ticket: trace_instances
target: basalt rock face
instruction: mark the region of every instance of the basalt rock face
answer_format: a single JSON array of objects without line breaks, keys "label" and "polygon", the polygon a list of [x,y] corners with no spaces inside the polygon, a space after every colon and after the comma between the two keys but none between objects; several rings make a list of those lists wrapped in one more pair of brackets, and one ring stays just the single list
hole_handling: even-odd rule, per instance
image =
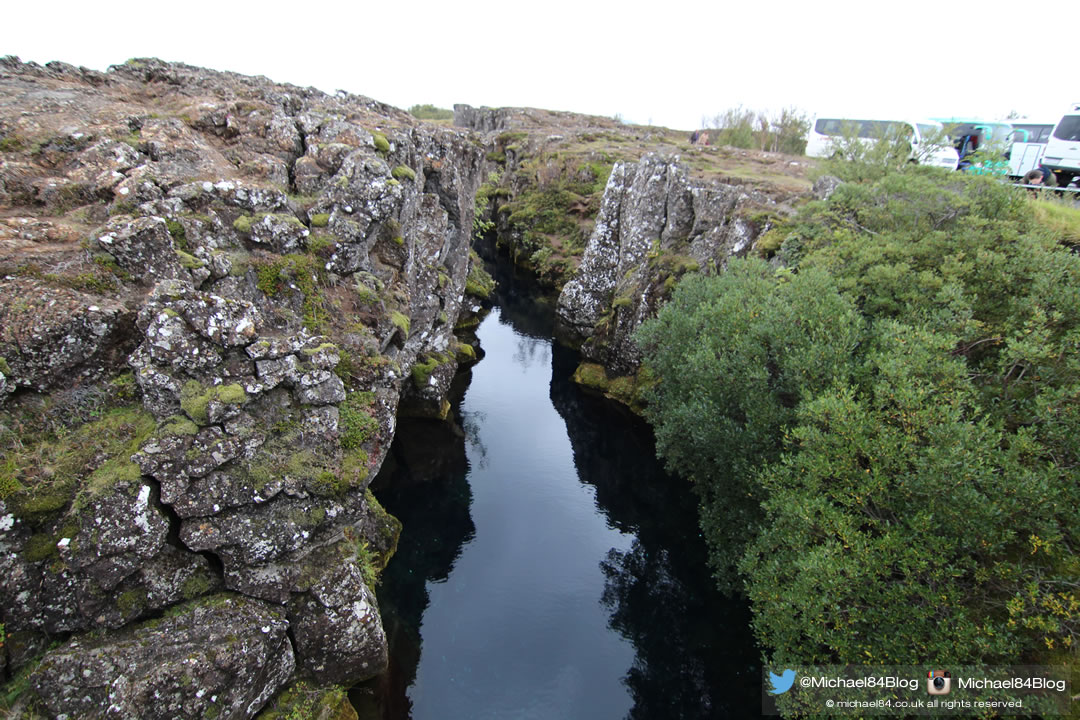
[{"label": "basalt rock face", "polygon": [[[203,716],[216,703],[223,717],[251,717],[296,671],[325,683],[349,683],[373,676],[386,664],[386,643],[370,583],[370,565],[386,561],[399,528],[366,489],[389,448],[400,407],[418,415],[443,415],[459,346],[452,330],[462,311],[481,154],[466,132],[418,124],[410,115],[368,99],[151,60],[136,60],[101,73],[57,63],[43,67],[6,58],[0,61],[0,437],[8,463],[0,465],[0,617],[8,635],[5,662],[14,671],[53,640],[72,640],[40,658],[33,683],[51,713],[83,717],[146,716],[150,697],[167,698],[161,717]],[[238,638],[242,653],[223,653],[220,638]],[[171,618],[164,626],[136,624],[163,611]],[[79,633],[100,627],[118,632],[84,641]]]},{"label": "basalt rock face", "polygon": [[481,133],[496,132],[517,129],[542,129],[546,131],[553,131],[561,128],[572,129],[581,129],[584,125],[593,130],[600,129],[616,129],[620,122],[607,117],[583,115],[578,113],[523,107],[477,108],[463,104],[456,104],[454,108],[454,125]]},{"label": "basalt rock face", "polygon": [[287,633],[288,623],[281,612],[263,602],[228,595],[210,597],[184,607],[182,614],[138,626],[104,639],[95,637],[74,640],[49,653],[29,678],[50,712],[58,717],[171,719],[180,718],[247,718],[253,716],[290,677],[296,663]]},{"label": "basalt rock face", "polygon": [[753,219],[763,207],[776,206],[768,196],[743,187],[691,180],[677,158],[648,154],[636,163],[617,163],[610,174],[594,228],[575,276],[561,289],[556,314],[566,333],[580,344],[583,355],[618,375],[634,374],[640,365],[641,354],[632,337],[637,328],[665,302],[681,275],[692,270],[714,271],[723,267],[729,257],[744,255],[751,250],[754,240],[767,227]]}]

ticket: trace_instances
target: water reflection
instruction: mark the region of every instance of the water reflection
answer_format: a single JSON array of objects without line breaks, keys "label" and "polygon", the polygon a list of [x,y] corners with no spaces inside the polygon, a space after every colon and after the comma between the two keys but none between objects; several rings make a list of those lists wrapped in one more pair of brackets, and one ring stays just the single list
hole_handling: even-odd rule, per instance
[{"label": "water reflection", "polygon": [[[402,534],[396,554],[384,572],[378,592],[382,616],[390,647],[390,668],[367,689],[375,691],[380,717],[405,719],[412,716],[407,690],[414,682],[421,652],[421,627],[423,615],[429,604],[427,583],[446,581],[463,547],[476,533],[470,514],[471,492],[467,479],[469,467],[466,452],[466,433],[456,421],[442,422],[426,419],[402,418],[391,451],[372,487],[382,503],[409,530]],[[463,373],[455,382],[453,408],[457,409],[468,381],[468,373]],[[361,695],[353,698],[355,705],[370,704],[370,696]]]},{"label": "water reflection", "polygon": [[726,597],[717,591],[706,567],[706,548],[697,525],[695,497],[684,481],[668,476],[655,456],[654,438],[647,424],[620,406],[585,393],[569,379],[578,361],[577,352],[555,347],[551,400],[566,423],[580,480],[596,488],[597,507],[613,526],[637,536],[630,550],[611,550],[601,564],[606,579],[602,602],[611,613],[610,626],[633,643],[637,654],[625,681],[634,700],[630,718],[700,718],[756,714],[760,705],[760,666],[749,623],[749,611],[744,599]]},{"label": "water reflection", "polygon": [[569,380],[577,361],[576,353],[551,344],[551,303],[539,301],[530,281],[504,265],[495,269],[500,285],[496,311],[480,329],[487,354],[463,406],[466,376],[461,378],[453,405],[453,424],[403,420],[389,461],[374,486],[377,496],[405,525],[398,553],[387,569],[378,595],[391,644],[391,670],[378,681],[379,712],[383,718],[482,717],[696,718],[757,714],[761,686],[746,606],[718,595],[708,575],[693,496],[684,485],[665,475],[655,457],[651,431],[642,421],[608,402],[585,394]]}]

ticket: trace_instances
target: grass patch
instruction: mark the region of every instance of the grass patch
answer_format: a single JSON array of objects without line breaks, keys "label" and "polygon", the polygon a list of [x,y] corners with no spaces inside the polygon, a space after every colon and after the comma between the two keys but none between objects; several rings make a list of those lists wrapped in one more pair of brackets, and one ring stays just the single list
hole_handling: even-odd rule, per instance
[{"label": "grass patch", "polygon": [[16,516],[31,520],[54,515],[69,505],[81,493],[89,499],[118,482],[140,478],[140,470],[129,458],[153,432],[156,427],[153,417],[138,404],[107,410],[100,418],[71,429],[47,436],[38,442],[6,452],[0,463],[0,497]]},{"label": "grass patch", "polygon": [[1070,203],[1059,200],[1046,198],[1040,198],[1032,201],[1034,213],[1037,222],[1049,231],[1057,241],[1073,247],[1080,246],[1080,209]]},{"label": "grass patch", "polygon": [[21,151],[25,146],[22,140],[18,136],[12,135],[7,135],[0,139],[0,152],[7,153]]},{"label": "grass patch", "polygon": [[347,690],[339,686],[314,686],[305,681],[297,681],[276,698],[270,705],[258,715],[259,720],[307,720],[311,719],[330,720],[346,720],[357,716],[349,701]]}]

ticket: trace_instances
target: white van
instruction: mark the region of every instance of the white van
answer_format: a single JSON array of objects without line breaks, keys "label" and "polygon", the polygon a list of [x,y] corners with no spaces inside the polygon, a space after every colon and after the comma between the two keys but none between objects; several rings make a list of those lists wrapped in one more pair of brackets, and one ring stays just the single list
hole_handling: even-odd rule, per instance
[{"label": "white van", "polygon": [[837,142],[843,139],[846,134],[857,131],[858,138],[868,144],[886,137],[907,137],[911,144],[911,161],[956,171],[958,161],[957,151],[949,145],[935,145],[929,142],[934,136],[940,137],[944,135],[943,124],[933,121],[864,120],[841,118],[817,118],[809,133],[806,155],[813,157],[830,157],[835,151]]},{"label": "white van", "polygon": [[1043,166],[1055,173],[1058,186],[1065,187],[1080,173],[1080,102],[1072,105],[1066,113],[1057,123],[1045,147],[1042,160]]},{"label": "white van", "polygon": [[1016,120],[1011,122],[1013,129],[1013,141],[1009,159],[1009,176],[1014,177],[1023,177],[1030,171],[1038,167],[1054,127],[1054,123],[1043,123],[1026,120]]}]

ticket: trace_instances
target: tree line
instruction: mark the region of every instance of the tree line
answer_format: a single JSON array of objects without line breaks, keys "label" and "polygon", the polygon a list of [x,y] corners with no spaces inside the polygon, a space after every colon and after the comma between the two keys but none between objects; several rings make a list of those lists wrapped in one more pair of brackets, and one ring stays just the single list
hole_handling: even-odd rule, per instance
[{"label": "tree line", "polygon": [[807,114],[793,107],[784,108],[777,113],[751,110],[740,106],[720,112],[711,118],[703,117],[702,124],[711,134],[710,142],[714,144],[799,155],[804,154],[811,122]]}]

